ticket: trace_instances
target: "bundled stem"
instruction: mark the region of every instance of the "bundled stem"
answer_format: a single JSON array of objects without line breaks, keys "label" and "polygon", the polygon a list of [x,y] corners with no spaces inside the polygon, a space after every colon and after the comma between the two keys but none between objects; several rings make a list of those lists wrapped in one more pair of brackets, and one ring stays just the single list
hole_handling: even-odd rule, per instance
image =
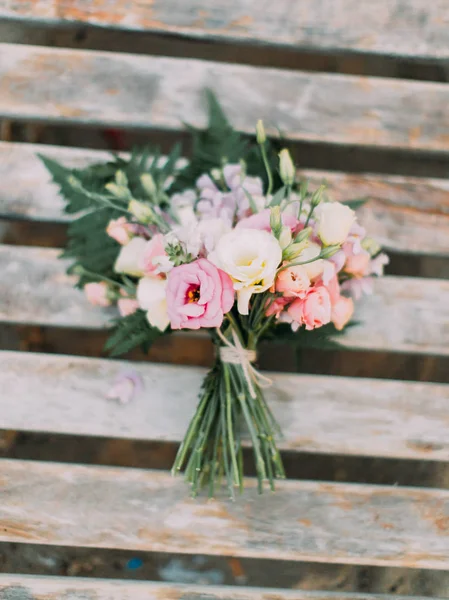
[{"label": "bundled stem", "polygon": [[205,378],[197,409],[178,452],[172,471],[173,475],[184,469],[186,479],[191,485],[192,496],[196,496],[202,487],[207,486],[209,497],[214,496],[216,488],[225,480],[230,496],[234,499],[236,490],[243,491],[243,468],[242,435],[246,429],[253,451],[259,492],[263,491],[264,481],[268,481],[271,490],[275,488],[275,478],[285,478],[282,460],[275,441],[276,437],[280,434],[280,430],[266,402],[257,377],[253,377],[251,381],[244,364],[237,362],[227,362],[223,358],[221,350],[224,346],[220,338],[224,336],[231,344],[236,335],[246,346],[247,350],[255,350],[258,338],[257,323],[252,323],[252,328],[245,329],[235,316],[230,315],[222,332],[216,337],[217,355],[215,365]]}]

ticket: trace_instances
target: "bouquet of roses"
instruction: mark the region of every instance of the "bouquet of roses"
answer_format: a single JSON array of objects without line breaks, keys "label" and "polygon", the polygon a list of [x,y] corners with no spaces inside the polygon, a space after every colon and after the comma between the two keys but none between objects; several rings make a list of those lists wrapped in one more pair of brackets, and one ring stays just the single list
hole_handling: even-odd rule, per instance
[{"label": "bouquet of roses", "polygon": [[214,97],[210,96],[210,124],[205,131],[194,131],[194,146],[191,161],[180,161],[178,148],[165,159],[147,150],[82,170],[69,170],[51,160],[43,158],[66,199],[68,212],[81,214],[70,226],[68,247],[64,255],[76,260],[71,268],[92,304],[103,306],[116,304],[120,315],[107,345],[117,355],[139,345],[148,346],[158,335],[176,330],[208,330],[216,347],[215,364],[203,383],[198,406],[176,457],[173,473],[183,470],[194,494],[205,484],[213,496],[216,484],[224,479],[232,496],[243,484],[242,439],[250,435],[260,492],[266,479],[274,489],[274,479],[285,477],[281,457],[276,445],[279,430],[262,391],[271,381],[255,368],[259,341],[281,325],[310,331],[332,323],[335,330],[342,330],[353,316],[353,298],[368,289],[373,275],[380,275],[387,259],[358,223],[351,205],[328,201],[322,187],[310,192],[306,182],[298,179],[288,149],[277,149],[267,141],[261,121],[256,126],[256,144],[244,140],[231,128]]}]

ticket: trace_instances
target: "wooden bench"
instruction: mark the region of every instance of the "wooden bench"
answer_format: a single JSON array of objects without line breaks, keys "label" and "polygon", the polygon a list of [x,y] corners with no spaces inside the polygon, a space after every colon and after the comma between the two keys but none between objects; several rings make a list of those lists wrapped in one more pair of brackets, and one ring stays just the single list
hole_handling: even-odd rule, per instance
[{"label": "wooden bench", "polygon": [[[205,124],[204,87],[214,88],[233,124],[242,132],[253,133],[255,118],[263,118],[271,135],[279,128],[295,143],[333,149],[354,148],[358,151],[405,153],[399,164],[428,160],[429,174],[409,174],[376,174],[376,167],[353,173],[348,153],[345,170],[303,169],[315,186],[325,179],[334,198],[369,198],[358,217],[389,252],[412,261],[449,258],[449,182],[436,174],[432,159],[444,160],[449,147],[449,86],[439,82],[298,70],[294,60],[304,63],[306,54],[325,65],[324,55],[371,64],[377,60],[426,61],[438,66],[449,57],[448,2],[382,0],[373,4],[353,0],[259,3],[254,0],[119,2],[111,1],[0,0],[1,28],[23,27],[26,36],[39,29],[57,45],[53,47],[0,43],[0,120],[95,128],[117,127],[179,133],[183,122]],[[277,493],[258,496],[249,477],[245,495],[237,501],[189,499],[183,482],[163,470],[59,462],[55,451],[52,461],[4,458],[0,463],[0,542],[26,548],[41,546],[194,557],[198,555],[254,562],[260,571],[271,569],[270,587],[253,587],[263,579],[251,578],[249,587],[203,585],[200,578],[176,583],[36,575],[37,569],[0,574],[0,598],[7,600],[89,599],[332,600],[391,600],[394,591],[449,599],[449,496],[444,465],[449,461],[448,372],[441,382],[419,381],[423,373],[410,372],[407,381],[381,379],[373,370],[371,378],[275,373],[269,400],[286,436],[279,446],[296,462],[323,459],[395,461],[404,471],[426,460],[427,470],[439,465],[444,476],[425,487],[330,481],[291,479],[279,484]],[[112,378],[129,363],[91,357],[98,352],[87,344],[75,351],[76,332],[102,335],[112,314],[89,307],[81,293],[74,289],[55,248],[31,246],[25,237],[19,245],[0,245],[0,322],[11,331],[63,332],[62,354],[11,350],[6,342],[0,352],[0,430],[74,437],[82,444],[90,439],[177,444],[181,440],[205,372],[203,367],[132,362],[144,379],[146,392],[124,407],[105,398]],[[449,280],[396,274],[377,281],[375,295],[360,302],[356,324],[340,341],[345,351],[413,356],[420,362],[449,357]],[[103,151],[5,141],[0,143],[0,219],[41,227],[68,224],[62,201],[35,153],[41,152],[70,165],[84,165],[107,156]],[[298,575],[303,566],[331,565],[393,574],[392,582],[364,587],[356,580],[343,592],[340,584],[313,584]],[[70,40],[81,26],[88,36],[117,40],[130,29],[156,49],[160,41],[168,57],[110,51],[55,47]],[[206,339],[181,334],[163,342],[150,356],[158,361],[208,364],[211,349]],[[285,560],[297,563],[299,590],[282,589]],[[288,63],[289,68],[273,68],[274,61]],[[199,42],[206,59],[197,58]]]}]

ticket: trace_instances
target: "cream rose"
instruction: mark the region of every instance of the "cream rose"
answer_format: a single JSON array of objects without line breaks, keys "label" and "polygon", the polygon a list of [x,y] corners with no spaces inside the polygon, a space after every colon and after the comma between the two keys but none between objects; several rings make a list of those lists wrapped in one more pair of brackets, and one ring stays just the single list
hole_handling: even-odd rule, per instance
[{"label": "cream rose", "polygon": [[345,242],[349,234],[349,232],[355,220],[355,214],[353,210],[347,206],[337,202],[327,202],[321,204],[318,210],[318,235],[325,245],[332,245],[341,244]]},{"label": "cream rose", "polygon": [[218,242],[214,252],[209,255],[209,260],[230,276],[237,294],[239,313],[245,315],[249,313],[249,301],[252,294],[264,292],[273,284],[277,269],[282,259],[282,249],[274,236],[266,231],[253,229],[237,228],[224,235]]},{"label": "cream rose", "polygon": [[[317,258],[321,252],[321,248],[317,243],[310,242],[306,247],[294,260],[295,263],[307,263],[302,265],[309,279],[313,281],[323,274],[325,264],[325,260]],[[305,262],[310,260],[312,262]]]},{"label": "cream rose", "polygon": [[144,274],[142,266],[143,264],[142,259],[144,255],[147,243],[145,239],[139,237],[135,237],[129,241],[126,245],[122,247],[114,265],[115,272],[120,273],[124,273],[130,275],[139,277]]},{"label": "cream rose", "polygon": [[139,282],[137,286],[137,300],[140,308],[147,312],[147,318],[150,324],[163,332],[169,324],[169,320],[167,311],[166,290],[166,280],[154,277],[143,277]]}]

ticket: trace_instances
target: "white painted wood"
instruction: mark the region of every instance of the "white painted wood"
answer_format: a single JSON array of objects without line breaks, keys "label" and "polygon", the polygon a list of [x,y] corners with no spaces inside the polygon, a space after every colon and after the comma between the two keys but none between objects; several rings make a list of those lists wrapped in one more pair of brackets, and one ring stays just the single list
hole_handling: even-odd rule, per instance
[{"label": "white painted wood", "polygon": [[[345,335],[339,337],[340,343],[347,348],[443,355],[449,355],[449,281],[444,280],[397,277],[390,276],[377,279],[373,295],[362,299],[357,306],[354,319],[358,324],[348,329]],[[73,288],[73,279],[64,273],[66,264],[58,259],[59,251],[55,249],[0,245],[0,272],[4,275],[0,279],[0,321],[13,323],[103,329],[115,313],[115,309],[100,309],[89,305],[81,291]]]},{"label": "white painted wood", "polygon": [[[207,370],[199,368],[136,363],[63,356],[1,351],[0,356],[0,429],[109,437],[131,439],[180,442],[196,406],[200,385]],[[279,440],[280,449],[315,453],[445,461],[449,461],[449,385],[368,379],[285,374],[271,374],[273,386],[265,391],[267,400],[283,430],[284,438]],[[137,372],[142,378],[145,387],[126,407],[106,398],[106,394],[119,374],[130,370]]]},{"label": "white painted wood", "polygon": [[427,58],[449,58],[449,10],[446,0],[435,0],[431,3],[421,0],[408,0],[406,4],[398,0],[379,0],[375,3],[362,3],[357,0],[306,0],[299,2],[279,0],[275,3],[252,0],[192,0],[186,3],[175,0],[154,0],[150,3],[134,1],[124,4],[109,0],[96,1],[70,0],[1,0],[0,16],[29,21],[41,21],[61,26],[71,21],[107,27],[175,34],[207,40],[239,41],[278,45],[294,48],[364,52],[400,56]]},{"label": "white painted wood", "polygon": [[[311,181],[311,189],[325,181],[331,198],[339,201],[365,197],[370,201],[358,212],[359,220],[367,229],[386,249],[419,254],[435,254],[449,256],[449,180],[366,174],[347,174],[334,172],[305,170],[300,173]],[[100,151],[60,147],[0,142],[0,216],[37,221],[67,222],[71,218],[63,214],[63,202],[58,194],[57,187],[51,183],[48,173],[35,154],[40,153],[56,159],[70,167],[83,167],[94,162],[107,160],[110,154]]]},{"label": "white painted wood", "polygon": [[449,89],[446,84],[272,69],[196,60],[6,44],[0,44],[0,116],[12,119],[108,125],[176,130],[185,122],[204,127],[206,120],[204,88],[210,87],[215,91],[232,123],[240,131],[254,133],[256,119],[263,118],[268,132],[277,135],[281,129],[290,139],[427,151],[447,151],[449,135]]},{"label": "white painted wood", "polygon": [[182,479],[171,477],[167,472],[10,460],[1,460],[0,465],[2,484],[2,501],[0,505],[0,541],[166,552],[349,564],[426,568],[444,570],[449,569],[449,491],[364,485],[319,483],[304,481],[284,481],[279,483],[277,493],[257,494],[256,480],[245,480],[245,494],[234,502],[224,497],[211,501],[204,497],[194,500],[187,497],[188,489]]},{"label": "white painted wood", "polygon": [[314,592],[280,589],[220,586],[208,586],[169,584],[159,582],[112,580],[89,578],[55,577],[27,575],[0,574],[0,597],[13,600],[149,600],[300,600],[414,600],[410,597],[365,594]]}]

